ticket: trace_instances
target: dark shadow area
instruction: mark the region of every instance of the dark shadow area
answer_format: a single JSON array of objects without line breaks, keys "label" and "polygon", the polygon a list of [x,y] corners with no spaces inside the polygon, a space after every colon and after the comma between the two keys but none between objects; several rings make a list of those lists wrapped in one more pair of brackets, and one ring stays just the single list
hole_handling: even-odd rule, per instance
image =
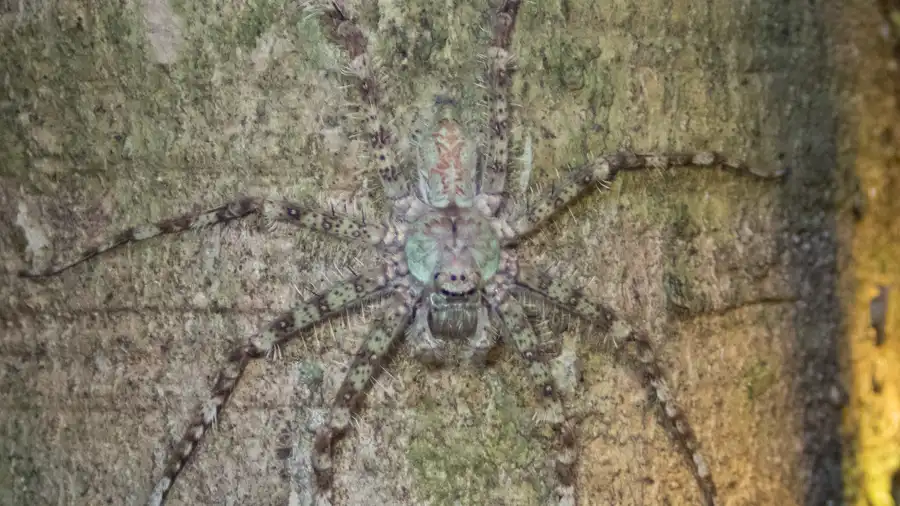
[{"label": "dark shadow area", "polygon": [[[779,250],[788,254],[791,282],[799,299],[793,324],[795,331],[792,343],[783,343],[791,349],[793,380],[793,407],[802,419],[803,465],[791,479],[803,482],[804,504],[811,506],[841,503],[843,494],[841,472],[840,410],[830,398],[832,389],[840,387],[839,359],[842,313],[838,267],[839,250],[838,217],[833,199],[840,183],[838,114],[834,93],[835,72],[829,53],[827,12],[814,2],[793,0],[781,3],[754,3],[757,12],[746,17],[754,22],[745,26],[746,36],[758,48],[744,73],[764,74],[768,87],[767,110],[775,119],[760,118],[760,135],[777,138],[779,160],[789,172],[780,190],[782,227],[778,234]],[[778,132],[766,131],[768,125],[778,125]]]}]

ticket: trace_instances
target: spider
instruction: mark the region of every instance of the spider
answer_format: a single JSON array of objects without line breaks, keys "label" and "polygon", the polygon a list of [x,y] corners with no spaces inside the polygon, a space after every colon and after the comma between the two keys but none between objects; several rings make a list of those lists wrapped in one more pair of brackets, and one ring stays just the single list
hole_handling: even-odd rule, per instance
[{"label": "spider", "polygon": [[173,234],[258,215],[268,222],[290,224],[375,248],[385,261],[379,268],[348,277],[269,322],[229,354],[215,381],[210,398],[203,403],[171,455],[146,504],[162,506],[175,481],[220,415],[250,361],[278,353],[280,348],[310,328],[365,301],[380,298],[389,299],[356,354],[332,404],[326,420],[315,433],[312,460],[317,503],[330,503],[333,489],[333,445],[348,429],[355,410],[392,351],[404,339],[413,356],[432,365],[446,362],[450,343],[464,342],[465,359],[480,366],[497,343],[495,328],[525,362],[542,407],[541,418],[556,427],[556,501],[575,503],[575,467],[577,460],[575,429],[541,351],[541,345],[522,304],[522,297],[535,296],[590,322],[634,356],[640,379],[653,393],[664,423],[687,458],[705,504],[715,504],[717,489],[694,432],[666,386],[664,375],[647,335],[626,322],[608,306],[585,298],[583,289],[519,261],[516,246],[574,200],[593,189],[605,189],[619,172],[647,169],[669,170],[688,166],[729,169],[769,178],[716,152],[653,154],[621,153],[593,158],[574,170],[533,205],[518,212],[507,212],[505,188],[509,167],[509,89],[515,64],[509,47],[522,1],[501,0],[494,13],[490,46],[485,53],[489,117],[485,138],[473,137],[455,117],[453,100],[436,99],[436,111],[416,144],[416,171],[402,169],[394,137],[381,113],[385,105],[377,66],[367,52],[368,40],[343,2],[331,2],[314,9],[330,39],[349,54],[346,74],[353,80],[362,105],[365,133],[390,211],[386,220],[376,222],[291,202],[245,197],[210,210],[129,228],[80,253],[74,260],[39,270],[22,271],[23,276],[33,278],[53,276],[109,250],[164,234]]}]

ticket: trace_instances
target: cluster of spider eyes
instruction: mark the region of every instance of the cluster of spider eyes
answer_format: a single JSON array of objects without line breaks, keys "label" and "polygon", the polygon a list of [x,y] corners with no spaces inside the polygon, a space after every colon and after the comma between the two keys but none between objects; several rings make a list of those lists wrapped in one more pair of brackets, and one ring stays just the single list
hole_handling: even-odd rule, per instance
[{"label": "cluster of spider eyes", "polygon": [[[465,275],[460,275],[458,278],[461,281],[466,281],[466,278],[467,279]],[[451,281],[456,281],[458,276],[454,275],[451,275],[450,277]],[[434,276],[434,281],[438,280],[440,273],[435,273]]]},{"label": "cluster of spider eyes", "polygon": [[[475,287],[465,292],[455,292],[448,290],[444,288],[440,288],[440,293],[445,296],[452,297],[467,297],[475,294],[477,290]],[[464,275],[458,275],[453,274],[449,276],[451,281],[466,281],[467,277]],[[437,281],[441,273],[435,273],[434,280]]]}]

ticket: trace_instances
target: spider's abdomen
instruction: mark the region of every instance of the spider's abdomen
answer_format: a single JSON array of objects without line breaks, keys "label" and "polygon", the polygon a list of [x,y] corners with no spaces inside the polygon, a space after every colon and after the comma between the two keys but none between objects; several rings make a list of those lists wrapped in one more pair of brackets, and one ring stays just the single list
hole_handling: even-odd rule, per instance
[{"label": "spider's abdomen", "polygon": [[475,196],[476,156],[475,144],[466,138],[460,125],[451,119],[442,119],[435,126],[429,138],[424,139],[419,145],[419,162],[421,167],[420,186],[423,196],[431,206],[436,208],[459,207],[471,207]]}]

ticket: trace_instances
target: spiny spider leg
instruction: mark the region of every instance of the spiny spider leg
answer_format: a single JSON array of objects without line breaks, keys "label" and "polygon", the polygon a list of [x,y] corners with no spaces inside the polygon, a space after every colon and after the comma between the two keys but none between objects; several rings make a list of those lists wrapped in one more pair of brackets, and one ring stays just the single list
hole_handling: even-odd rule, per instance
[{"label": "spiny spider leg", "polygon": [[197,229],[246,217],[257,212],[260,208],[261,200],[253,198],[241,198],[206,211],[186,214],[154,223],[133,226],[110,237],[105,238],[94,246],[88,248],[79,254],[74,260],[58,263],[42,270],[24,270],[19,272],[20,277],[33,278],[47,277],[58,274],[103,253],[124,245],[143,241],[164,234],[174,234],[193,229]]},{"label": "spiny spider leg", "polygon": [[311,459],[316,478],[316,495],[320,501],[330,503],[330,496],[334,478],[333,461],[333,446],[336,440],[345,433],[351,421],[351,417],[397,341],[402,337],[418,300],[407,287],[398,286],[392,298],[380,316],[374,322],[364,342],[359,348],[334,400],[326,421],[317,431]]},{"label": "spiny spider leg", "polygon": [[395,140],[388,126],[382,121],[381,108],[384,104],[384,98],[380,89],[378,67],[367,52],[367,39],[342,1],[331,1],[322,6],[322,25],[331,40],[348,52],[350,59],[347,73],[355,76],[358,80],[358,90],[363,104],[364,120],[364,130],[372,150],[378,172],[387,198],[397,205],[401,205],[409,195],[409,184],[406,173],[398,166],[398,157],[394,146]]},{"label": "spiny spider leg", "polygon": [[541,421],[548,422],[558,431],[557,452],[555,459],[555,473],[560,485],[556,492],[560,497],[575,497],[574,483],[576,477],[574,468],[577,458],[573,424],[567,417],[564,404],[548,365],[543,361],[539,346],[539,339],[527,317],[524,307],[514,296],[512,292],[518,268],[515,253],[506,250],[503,254],[503,266],[487,286],[485,290],[486,300],[501,322],[504,337],[511,340],[520,356],[527,362],[531,377],[542,405]]},{"label": "spiny spider leg", "polygon": [[345,310],[382,294],[397,282],[405,273],[389,266],[340,281],[323,293],[304,302],[275,319],[241,345],[233,350],[218,375],[210,397],[200,408],[172,453],[161,478],[154,487],[147,506],[162,506],[172,486],[188,461],[196,451],[208,430],[217,420],[250,360],[268,356],[277,348],[292,340],[301,332]]},{"label": "spiny spider leg", "polygon": [[643,332],[635,330],[606,305],[595,303],[586,298],[581,288],[531,268],[520,266],[515,280],[516,290],[539,296],[549,301],[563,310],[597,324],[612,337],[616,345],[625,344],[622,348],[633,355],[643,384],[652,391],[663,415],[664,425],[679,445],[691,463],[691,469],[702,492],[705,506],[714,506],[716,496],[716,488],[708,466],[699,449],[699,442],[685,415],[677,405],[665,382],[664,376],[649,339]]},{"label": "spiny spider leg", "polygon": [[250,197],[235,200],[213,209],[201,212],[186,214],[158,222],[134,226],[101,241],[96,245],[85,250],[73,260],[56,264],[39,271],[22,270],[18,275],[28,278],[37,278],[53,276],[103,253],[128,244],[140,242],[163,234],[174,234],[190,230],[194,230],[243,218],[253,214],[262,214],[264,220],[269,223],[283,222],[324,233],[344,239],[359,241],[375,246],[392,244],[396,237],[396,231],[384,225],[369,223],[330,211],[317,210],[288,201],[273,201]]},{"label": "spiny spider leg", "polygon": [[398,231],[392,226],[381,224],[370,223],[362,219],[358,219],[333,211],[325,211],[286,201],[264,201],[263,218],[268,224],[281,223],[286,223],[333,236],[341,239],[359,242],[378,247],[395,245]]},{"label": "spiny spider leg", "polygon": [[489,206],[495,213],[499,206],[507,177],[509,144],[509,112],[508,95],[511,82],[511,73],[513,69],[513,58],[509,51],[512,34],[521,0],[505,0],[495,15],[492,41],[487,53],[487,80],[490,110],[488,140],[486,159],[481,175],[480,192],[489,199]]},{"label": "spiny spider leg", "polygon": [[598,157],[574,172],[560,185],[553,188],[536,204],[511,220],[511,229],[504,232],[507,245],[512,244],[535,231],[549,218],[594,186],[607,187],[620,171],[629,171],[655,168],[665,170],[692,167],[729,169],[738,172],[747,172],[759,178],[774,178],[782,176],[782,172],[768,174],[755,171],[742,161],[732,160],[717,152],[707,151],[692,153],[646,154],[620,153]]}]

